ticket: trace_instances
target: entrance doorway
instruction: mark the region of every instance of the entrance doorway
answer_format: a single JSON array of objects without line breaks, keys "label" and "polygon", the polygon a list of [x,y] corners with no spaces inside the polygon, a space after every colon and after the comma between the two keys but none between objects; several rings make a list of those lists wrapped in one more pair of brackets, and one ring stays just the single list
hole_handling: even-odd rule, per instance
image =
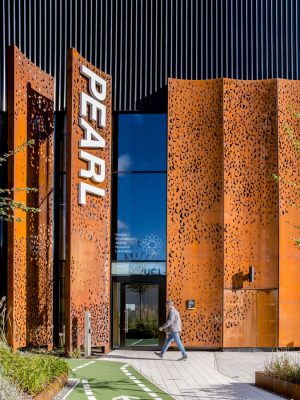
[{"label": "entrance doorway", "polygon": [[159,305],[164,303],[163,297],[165,290],[161,291],[161,283],[147,282],[113,282],[113,347],[138,348],[136,347],[151,348],[157,348],[162,340],[162,335],[158,329],[164,316],[165,310],[161,310]]},{"label": "entrance doorway", "polygon": [[134,346],[158,346],[158,328],[159,324],[158,317],[158,294],[159,286],[154,284],[123,284],[121,295],[124,299],[123,304],[123,339],[121,342],[125,347]]}]

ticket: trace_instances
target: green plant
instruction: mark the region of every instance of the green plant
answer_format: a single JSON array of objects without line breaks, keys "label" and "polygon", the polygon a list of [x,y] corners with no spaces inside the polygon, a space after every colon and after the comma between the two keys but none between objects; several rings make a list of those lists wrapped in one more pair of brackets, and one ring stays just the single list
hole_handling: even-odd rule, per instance
[{"label": "green plant", "polygon": [[6,333],[7,319],[7,315],[6,298],[7,297],[3,296],[0,301],[0,342],[2,342],[6,343]]},{"label": "green plant", "polygon": [[81,350],[78,348],[74,348],[72,353],[70,354],[70,358],[81,358]]},{"label": "green plant", "polygon": [[[0,399],[11,400],[20,400],[24,398],[22,394],[19,391],[14,383],[10,381],[6,378],[2,376],[0,371]],[[26,396],[26,400],[32,399],[31,398],[31,396]]]},{"label": "green plant", "polygon": [[0,345],[0,363],[3,377],[15,384],[20,392],[24,392],[34,396],[46,388],[48,384],[57,379],[64,374],[69,374],[70,369],[67,363],[62,359],[57,357],[44,355],[33,355],[28,353],[14,352],[3,342]]},{"label": "green plant", "polygon": [[[39,190],[37,188],[21,187],[12,188],[0,188],[0,219],[6,221],[10,222],[12,221],[21,222],[22,218],[18,216],[17,218],[15,215],[15,210],[19,209],[27,213],[38,213],[40,210],[34,207],[29,207],[24,203],[20,201],[15,201],[12,197],[15,192],[24,192],[28,193],[32,192],[36,192]],[[14,149],[9,151],[0,157],[0,166],[7,162],[10,157],[22,151],[24,151],[27,146],[32,147],[35,142],[33,139],[23,143],[19,146]]]},{"label": "green plant", "polygon": [[276,378],[288,381],[293,383],[300,384],[300,367],[299,360],[291,356],[284,352],[283,355],[279,355],[273,356],[271,360],[267,361],[265,364],[265,372],[269,375]]}]

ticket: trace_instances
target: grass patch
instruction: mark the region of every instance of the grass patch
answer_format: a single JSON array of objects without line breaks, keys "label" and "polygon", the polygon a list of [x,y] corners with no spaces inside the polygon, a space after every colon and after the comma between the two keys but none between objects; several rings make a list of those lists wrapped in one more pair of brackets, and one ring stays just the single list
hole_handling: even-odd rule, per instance
[{"label": "grass patch", "polygon": [[300,366],[299,357],[289,355],[285,353],[283,355],[279,355],[273,356],[273,358],[265,363],[265,368],[264,372],[273,377],[297,384],[300,384]]},{"label": "grass patch", "polygon": [[70,368],[68,364],[62,359],[57,357],[45,355],[39,355],[17,352],[12,352],[10,348],[4,344],[0,344],[0,363],[1,373],[5,378],[14,383],[21,392],[24,392],[34,396],[46,388],[50,383],[63,374],[69,374]]}]

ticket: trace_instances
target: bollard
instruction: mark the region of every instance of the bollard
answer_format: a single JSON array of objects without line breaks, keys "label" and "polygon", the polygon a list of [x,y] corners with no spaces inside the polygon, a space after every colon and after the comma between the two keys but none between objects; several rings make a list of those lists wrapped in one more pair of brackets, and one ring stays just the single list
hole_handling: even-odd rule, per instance
[{"label": "bollard", "polygon": [[90,311],[85,311],[85,341],[84,343],[85,357],[90,357],[91,355],[91,336],[92,332],[91,327],[91,315]]}]

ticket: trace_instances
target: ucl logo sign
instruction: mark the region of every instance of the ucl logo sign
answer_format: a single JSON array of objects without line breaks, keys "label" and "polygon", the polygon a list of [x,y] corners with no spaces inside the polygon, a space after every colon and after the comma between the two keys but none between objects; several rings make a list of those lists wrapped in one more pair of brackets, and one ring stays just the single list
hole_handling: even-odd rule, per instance
[{"label": "ucl logo sign", "polygon": [[[78,185],[78,202],[81,206],[86,204],[87,192],[98,196],[105,196],[105,189],[97,187],[98,183],[104,182],[105,178],[105,159],[101,158],[90,153],[88,149],[105,149],[105,140],[101,135],[101,128],[106,128],[106,106],[102,103],[106,98],[106,81],[82,64],[80,67],[80,73],[88,79],[88,93],[80,92],[80,101],[79,124],[82,129],[83,136],[79,143],[79,158],[87,163],[87,169],[79,169],[79,176],[81,179]],[[96,130],[91,126],[88,120],[96,122]],[[92,180],[96,185],[86,182],[86,180]]]}]

